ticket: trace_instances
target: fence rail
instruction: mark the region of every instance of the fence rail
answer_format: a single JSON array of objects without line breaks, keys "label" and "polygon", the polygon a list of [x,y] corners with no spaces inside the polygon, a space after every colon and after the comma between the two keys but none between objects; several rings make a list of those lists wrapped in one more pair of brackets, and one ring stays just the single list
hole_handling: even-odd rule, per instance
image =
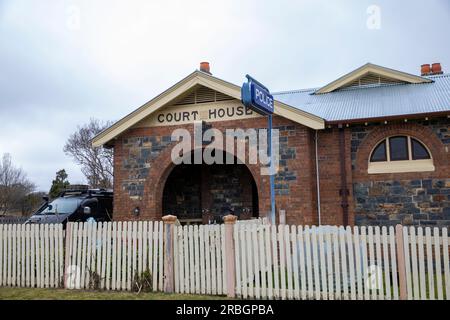
[{"label": "fence rail", "polygon": [[9,286],[51,288],[62,287],[79,289],[96,288],[107,290],[133,290],[138,278],[146,274],[150,278],[151,290],[181,293],[237,296],[246,299],[350,299],[354,300],[401,299],[450,299],[450,270],[448,229],[444,228],[383,227],[291,226],[284,225],[272,226],[263,221],[218,225],[183,226],[154,221],[120,222],[98,223],[68,223],[65,231],[61,225],[33,225],[0,224],[0,286]]}]

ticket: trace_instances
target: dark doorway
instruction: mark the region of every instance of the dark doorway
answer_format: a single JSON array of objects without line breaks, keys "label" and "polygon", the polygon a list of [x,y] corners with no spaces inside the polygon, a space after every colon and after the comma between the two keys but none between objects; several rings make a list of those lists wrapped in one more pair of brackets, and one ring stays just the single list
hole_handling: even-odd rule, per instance
[{"label": "dark doorway", "polygon": [[246,165],[241,164],[205,165],[207,164],[196,165],[182,164],[173,168],[164,186],[162,207],[163,209],[163,215],[171,214],[177,216],[181,222],[192,223],[221,223],[223,216],[231,213],[236,215],[241,219],[248,219],[259,216],[258,199],[257,187],[252,175]]}]

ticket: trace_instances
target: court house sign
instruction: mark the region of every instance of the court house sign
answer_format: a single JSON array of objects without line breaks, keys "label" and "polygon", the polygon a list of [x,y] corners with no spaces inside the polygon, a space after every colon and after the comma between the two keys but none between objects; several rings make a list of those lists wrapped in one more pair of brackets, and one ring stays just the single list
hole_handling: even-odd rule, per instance
[{"label": "court house sign", "polygon": [[238,101],[231,101],[229,102],[219,102],[196,105],[173,106],[165,109],[152,115],[141,123],[138,126],[160,126],[177,125],[191,123],[195,121],[205,121],[209,122],[220,121],[235,120],[259,117],[261,116]]}]

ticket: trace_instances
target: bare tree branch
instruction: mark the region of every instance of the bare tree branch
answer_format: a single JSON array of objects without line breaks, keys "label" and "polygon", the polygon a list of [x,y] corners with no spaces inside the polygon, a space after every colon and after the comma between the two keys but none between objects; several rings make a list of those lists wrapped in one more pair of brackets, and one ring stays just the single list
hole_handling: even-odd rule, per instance
[{"label": "bare tree branch", "polygon": [[4,215],[13,208],[20,207],[21,203],[29,193],[35,190],[35,185],[29,181],[24,171],[20,168],[15,167],[12,162],[11,155],[7,153],[3,155],[0,165],[0,213]]},{"label": "bare tree branch", "polygon": [[82,126],[78,126],[77,131],[70,136],[64,147],[64,152],[73,158],[76,163],[80,165],[82,171],[91,187],[98,188],[112,188],[113,172],[113,151],[102,147],[96,148],[93,147],[91,142],[94,137],[106,128],[110,126],[113,122],[102,122],[96,119],[90,119],[89,123]]}]

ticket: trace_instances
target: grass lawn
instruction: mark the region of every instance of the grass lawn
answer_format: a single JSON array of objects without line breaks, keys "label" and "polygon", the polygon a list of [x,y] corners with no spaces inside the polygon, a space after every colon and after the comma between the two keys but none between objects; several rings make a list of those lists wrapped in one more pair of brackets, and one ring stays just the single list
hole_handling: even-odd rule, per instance
[{"label": "grass lawn", "polygon": [[149,293],[119,292],[111,291],[93,291],[77,290],[55,289],[27,288],[0,287],[0,300],[211,300],[226,299],[226,297],[179,294]]}]

